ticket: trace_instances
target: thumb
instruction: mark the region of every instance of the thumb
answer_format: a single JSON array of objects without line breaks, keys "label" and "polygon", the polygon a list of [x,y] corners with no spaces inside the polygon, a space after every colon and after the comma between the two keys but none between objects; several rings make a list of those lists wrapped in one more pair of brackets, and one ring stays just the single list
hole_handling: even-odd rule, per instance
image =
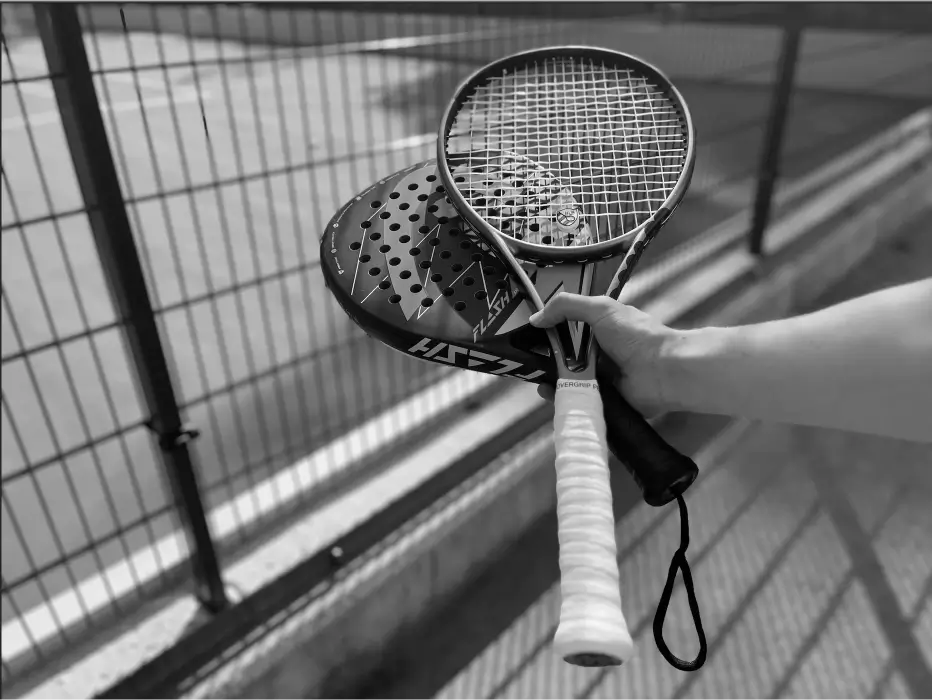
[{"label": "thumb", "polygon": [[565,321],[581,321],[590,325],[594,325],[606,315],[604,304],[605,297],[589,297],[571,293],[561,292],[551,299],[542,310],[532,315],[529,320],[532,325],[536,327],[548,328]]}]

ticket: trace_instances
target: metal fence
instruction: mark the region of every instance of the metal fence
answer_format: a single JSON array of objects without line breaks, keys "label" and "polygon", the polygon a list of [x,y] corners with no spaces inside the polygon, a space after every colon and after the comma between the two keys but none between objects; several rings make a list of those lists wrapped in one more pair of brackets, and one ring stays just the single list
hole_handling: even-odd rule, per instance
[{"label": "metal fence", "polygon": [[315,462],[289,485],[269,479],[448,373],[434,365],[418,363],[368,340],[332,303],[317,270],[317,239],[335,208],[376,179],[431,156],[439,114],[457,82],[483,62],[533,45],[586,43],[622,49],[657,63],[677,82],[694,112],[700,141],[697,171],[688,197],[643,264],[666,264],[724,221],[736,221],[752,249],[766,251],[764,232],[771,208],[787,207],[807,193],[806,173],[928,102],[929,34],[805,29],[805,16],[789,10],[775,23],[699,23],[636,3],[615,8],[599,4],[516,6],[445,3],[442,13],[419,6],[133,5],[5,5],[3,46],[2,249],[2,598],[4,687],[155,590],[183,582],[192,564],[197,596],[210,611],[228,605],[222,582],[223,561],[271,520],[310,506],[347,467]]}]

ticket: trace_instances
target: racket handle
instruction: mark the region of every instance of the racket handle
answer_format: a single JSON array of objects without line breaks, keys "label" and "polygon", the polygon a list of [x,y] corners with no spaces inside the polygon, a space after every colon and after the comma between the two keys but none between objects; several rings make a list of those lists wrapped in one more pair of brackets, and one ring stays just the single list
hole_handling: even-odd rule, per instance
[{"label": "racket handle", "polygon": [[684,492],[697,478],[699,471],[693,460],[674,449],[660,436],[639,412],[630,405],[616,389],[613,382],[603,378],[601,382],[601,395],[607,427],[607,442],[612,452],[624,465],[640,488],[645,502],[656,507],[665,505]]},{"label": "racket handle", "polygon": [[631,657],[634,647],[622,611],[606,438],[606,429],[598,383],[591,380],[569,380],[559,379],[555,394],[555,431],[557,510],[562,604],[559,623],[554,640],[554,648],[569,663],[582,666],[600,666],[619,665]]}]

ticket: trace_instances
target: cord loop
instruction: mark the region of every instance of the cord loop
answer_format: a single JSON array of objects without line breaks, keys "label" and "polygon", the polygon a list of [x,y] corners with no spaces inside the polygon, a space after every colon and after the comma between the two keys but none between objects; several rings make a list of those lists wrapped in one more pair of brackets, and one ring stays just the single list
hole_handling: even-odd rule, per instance
[{"label": "cord loop", "polygon": [[[665,585],[658,605],[653,624],[655,643],[667,662],[679,670],[690,672],[698,670],[704,664],[707,654],[707,644],[702,625],[698,602],[695,593],[690,568],[685,554],[689,544],[689,534],[688,513],[685,502],[681,494],[676,496],[679,507],[681,523],[681,539],[680,546],[673,556]],[[700,648],[696,658],[691,661],[680,659],[672,653],[663,638],[663,626],[674,586],[678,569],[682,571],[683,580],[687,595],[688,602],[699,640]]]}]

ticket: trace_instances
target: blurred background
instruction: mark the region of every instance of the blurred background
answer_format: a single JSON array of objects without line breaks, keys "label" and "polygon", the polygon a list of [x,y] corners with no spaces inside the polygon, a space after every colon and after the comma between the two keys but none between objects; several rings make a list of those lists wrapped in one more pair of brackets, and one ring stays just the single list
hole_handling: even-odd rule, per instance
[{"label": "blurred background", "polygon": [[[864,153],[865,144],[932,132],[932,6],[927,3],[350,3],[94,4],[2,4],[2,598],[4,694],[95,693],[176,648],[190,653],[191,633],[268,588],[257,578],[253,590],[231,590],[232,567],[309,513],[331,513],[286,565],[312,560],[352,531],[361,556],[394,532],[384,522],[406,523],[437,499],[405,500],[409,482],[395,480],[351,510],[337,509],[338,499],[386,475],[385,462],[508,392],[513,383],[414,360],[373,342],[338,309],[319,274],[318,239],[337,208],[379,178],[432,156],[439,116],[459,81],[486,62],[519,50],[554,44],[591,44],[629,52],[654,63],[671,77],[690,104],[699,137],[697,170],[687,198],[641,265],[667,286],[704,256],[738,250],[766,257],[771,227],[887,152]],[[761,612],[763,626],[814,625],[794,645],[737,646],[730,663],[681,685],[664,685],[658,665],[620,681],[584,679],[557,665],[531,675],[544,631],[520,633],[507,649],[490,646],[531,612],[555,574],[548,569],[496,608],[478,588],[463,587],[458,611],[496,609],[497,623],[436,646],[429,679],[399,661],[369,682],[371,695],[475,697],[722,695],[727,687],[746,696],[932,696],[932,530],[929,450],[812,436],[810,443],[765,432],[750,449],[762,461],[857,460],[894,459],[909,475],[890,492],[913,500],[894,533],[887,532],[878,576],[908,582],[906,599],[888,592],[873,639],[882,660],[875,677],[856,680],[867,662],[843,646],[865,630],[840,632],[823,645],[819,635],[838,621],[823,609],[789,618]],[[47,683],[108,643],[156,601],[188,599],[194,612],[176,636],[75,692]],[[909,199],[922,206],[902,226],[883,273],[865,282],[854,273],[818,303],[931,272],[928,189]],[[740,596],[720,581],[707,588],[710,629],[754,624],[753,613],[735,613]],[[718,569],[739,579],[758,546],[745,545]],[[332,557],[304,583],[309,590],[336,577],[341,561]],[[792,657],[801,676],[767,674],[781,654]],[[630,577],[652,606],[662,583]],[[764,540],[775,525],[765,517],[745,526]],[[789,492],[768,501],[770,509],[799,509]],[[467,477],[438,469],[448,494]],[[496,446],[498,453],[519,445],[531,429]],[[703,419],[683,416],[676,429],[691,432]],[[790,610],[777,589],[768,609]],[[521,572],[501,569],[498,580],[516,581]],[[820,580],[822,555],[806,560]],[[541,559],[556,558],[540,534]],[[710,503],[692,508],[700,525]],[[854,602],[840,617],[861,617]],[[929,166],[927,151],[910,156]],[[828,654],[806,666],[807,654]]]}]

